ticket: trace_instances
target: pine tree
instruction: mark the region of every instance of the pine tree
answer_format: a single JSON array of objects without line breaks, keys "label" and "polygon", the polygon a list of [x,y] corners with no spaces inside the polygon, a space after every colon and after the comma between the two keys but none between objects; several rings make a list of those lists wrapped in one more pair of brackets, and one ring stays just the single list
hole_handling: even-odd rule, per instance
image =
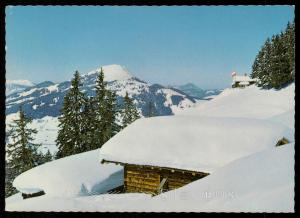
[{"label": "pine tree", "polygon": [[8,197],[12,195],[17,193],[18,192],[16,188],[13,187],[12,183],[14,179],[17,175],[17,174],[13,168],[10,168],[6,160],[5,161],[5,197]]},{"label": "pine tree", "polygon": [[37,149],[42,145],[33,143],[33,135],[37,133],[37,129],[29,128],[28,126],[32,121],[32,119],[26,116],[21,106],[20,108],[19,115],[19,119],[14,120],[13,124],[10,125],[11,130],[10,135],[13,142],[7,144],[8,166],[14,170],[17,175],[38,165],[39,161],[39,155]]},{"label": "pine tree", "polygon": [[73,78],[71,82],[71,87],[69,91],[64,98],[63,105],[61,111],[61,115],[59,118],[59,127],[58,136],[56,140],[58,147],[58,151],[55,158],[59,158],[78,153],[87,150],[85,146],[86,146],[83,140],[84,136],[83,129],[83,119],[84,121],[83,112],[85,102],[85,98],[84,94],[80,90],[81,83],[80,80],[80,76],[78,71],[76,71]]},{"label": "pine tree", "polygon": [[96,86],[96,92],[94,104],[95,110],[95,115],[94,113],[95,119],[95,125],[94,140],[95,138],[94,145],[94,149],[99,148],[104,144],[105,140],[105,136],[106,120],[105,122],[106,117],[105,117],[107,98],[107,87],[106,89],[107,84],[104,80],[104,73],[102,67],[97,77]]},{"label": "pine tree", "polygon": [[116,102],[116,94],[107,88],[107,84],[104,80],[104,73],[102,67],[97,78],[96,85],[96,93],[93,104],[93,108],[95,108],[94,117],[94,126],[93,147],[94,149],[99,148],[109,139],[119,131],[121,127],[117,123],[116,117],[119,112]]},{"label": "pine tree", "polygon": [[49,150],[49,148],[45,154],[39,153],[40,157],[40,164],[41,164],[52,161],[53,159],[53,157]]},{"label": "pine tree", "polygon": [[272,88],[279,89],[285,86],[294,81],[295,73],[295,23],[291,24],[289,22],[285,31],[273,36],[271,41],[268,39],[257,55],[253,64],[252,69],[251,78],[258,78],[257,85],[264,88]]},{"label": "pine tree", "polygon": [[292,80],[294,80],[295,74],[295,22],[291,23],[293,24],[288,23],[287,28],[285,33],[285,37],[287,53],[288,58],[289,62],[289,72],[291,72],[291,74],[290,76]]},{"label": "pine tree", "polygon": [[105,106],[106,106],[105,115],[105,130],[103,135],[104,137],[104,143],[112,137],[118,132],[120,131],[121,127],[116,121],[117,117],[116,117],[119,112],[120,112],[117,105],[116,100],[116,95],[114,91],[107,90],[107,100]]},{"label": "pine tree", "polygon": [[13,194],[17,193],[17,190],[11,185],[15,177],[24,172],[40,164],[42,160],[40,155],[37,150],[42,145],[33,143],[33,135],[37,133],[37,129],[29,128],[28,126],[32,121],[32,119],[26,116],[21,106],[20,108],[19,113],[19,119],[14,120],[14,121],[10,126],[10,130],[7,135],[7,138],[10,138],[12,142],[7,144],[7,161],[5,161],[5,166],[6,170],[5,175],[5,196],[7,197]]},{"label": "pine tree", "polygon": [[271,75],[270,78],[270,87],[275,87],[273,88],[279,89],[284,85],[288,83],[290,79],[289,64],[289,62],[287,54],[287,47],[284,46],[284,42],[282,39],[284,38],[283,33],[280,35],[276,35],[272,40],[272,52],[270,57],[270,61],[271,63],[268,69]]},{"label": "pine tree", "polygon": [[86,98],[84,108],[83,114],[84,118],[83,125],[83,140],[85,144],[85,146],[87,150],[91,150],[95,148],[95,141],[97,140],[95,132],[96,131],[95,120],[95,101],[94,97],[88,97],[90,98]]},{"label": "pine tree", "polygon": [[123,128],[124,128],[130,124],[135,121],[135,120],[140,118],[140,116],[131,98],[129,98],[127,91],[126,94],[124,98],[124,102],[123,117]]}]

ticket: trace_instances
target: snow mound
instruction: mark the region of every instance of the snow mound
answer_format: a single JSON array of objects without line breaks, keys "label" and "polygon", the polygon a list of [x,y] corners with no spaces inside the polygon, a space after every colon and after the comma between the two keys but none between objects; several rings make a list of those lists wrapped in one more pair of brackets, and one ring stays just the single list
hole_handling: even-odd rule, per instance
[{"label": "snow mound", "polygon": [[15,187],[20,191],[27,190],[37,190],[35,189],[43,190],[47,195],[68,197],[71,196],[100,194],[105,192],[110,189],[123,184],[123,168],[115,165],[103,165],[99,163],[99,149],[87,152],[86,152],[49,162],[29,170],[20,175],[14,180],[13,185]]},{"label": "snow mound", "polygon": [[[124,66],[119,66],[121,65],[112,64],[114,65],[110,65],[102,66],[102,67],[104,74],[104,80],[108,82],[118,80],[126,80],[132,78],[131,74],[130,74]],[[102,69],[101,68],[97,69],[86,74],[89,75],[101,72],[99,71]]]},{"label": "snow mound", "polygon": [[169,117],[142,118],[134,122],[105,143],[100,150],[100,159],[134,164],[167,167],[208,172],[212,172],[216,169],[236,159],[264,149],[270,147],[274,147],[278,140],[284,137],[288,138],[290,141],[294,141],[292,130],[285,126],[277,123],[258,119],[234,118],[221,118],[190,116],[175,116]]},{"label": "snow mound", "polygon": [[155,197],[143,194],[108,194],[80,197],[69,198],[64,196],[59,197],[44,195],[37,198],[22,200],[19,193],[6,199],[6,211],[58,211],[123,212],[227,212],[294,212],[294,143],[282,146],[271,148],[234,161],[221,168],[212,174],[200,180],[198,180],[178,189],[164,193]]},{"label": "snow mound", "polygon": [[149,208],[155,208],[156,211],[182,211],[230,212],[294,212],[294,143],[282,146],[268,149],[237,160],[225,166],[214,173],[202,179],[189,184],[176,190],[164,193],[154,198],[152,202],[147,204]]},{"label": "snow mound", "polygon": [[211,100],[195,108],[187,109],[181,112],[180,115],[214,116],[219,117],[245,117],[250,118],[263,119],[271,117],[285,112],[289,110],[293,110],[295,103],[294,99],[295,93],[295,84],[293,83],[287,87],[280,90],[276,90],[272,89],[268,90],[264,90],[254,85],[247,87],[243,89],[235,88],[234,89],[230,88],[226,89],[221,93],[217,96]]},{"label": "snow mound", "polygon": [[295,110],[293,109],[294,110],[290,110],[286,112],[276,115],[268,119],[269,120],[273,121],[278,122],[287,126],[292,129],[294,129],[295,121]]}]

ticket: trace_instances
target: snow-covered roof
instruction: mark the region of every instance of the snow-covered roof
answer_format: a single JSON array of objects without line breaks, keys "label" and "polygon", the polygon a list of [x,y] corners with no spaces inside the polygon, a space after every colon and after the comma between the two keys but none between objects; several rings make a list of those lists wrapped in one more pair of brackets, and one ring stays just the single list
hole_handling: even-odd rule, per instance
[{"label": "snow-covered roof", "polygon": [[99,149],[90,151],[55,160],[33,168],[16,177],[13,182],[13,186],[22,193],[34,193],[40,191],[44,191],[47,196],[59,196],[68,197],[82,195],[80,196],[103,193],[113,188],[123,184],[123,170],[121,166],[113,165],[103,165],[99,164],[98,153],[99,155]]},{"label": "snow-covered roof", "polygon": [[275,145],[283,136],[293,142],[293,132],[287,127],[275,122],[243,118],[220,118],[193,116],[169,116],[165,117],[142,118],[127,127],[104,144],[100,150],[101,160],[111,161],[134,164],[166,167],[207,172],[211,172],[220,167],[236,159]]},{"label": "snow-covered roof", "polygon": [[242,85],[249,85],[249,82],[247,81],[243,81],[238,84]]},{"label": "snow-covered roof", "polygon": [[257,81],[255,79],[251,79],[249,76],[245,75],[237,75],[233,76],[233,81],[236,82],[248,82]]}]

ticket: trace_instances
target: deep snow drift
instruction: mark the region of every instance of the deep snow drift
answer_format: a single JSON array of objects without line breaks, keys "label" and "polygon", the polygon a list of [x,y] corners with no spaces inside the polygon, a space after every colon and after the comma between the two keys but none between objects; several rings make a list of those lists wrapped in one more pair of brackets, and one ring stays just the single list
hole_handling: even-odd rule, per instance
[{"label": "deep snow drift", "polygon": [[278,147],[274,147],[258,153],[236,160],[220,169],[213,174],[202,179],[189,184],[172,192],[167,192],[156,197],[157,199],[150,208],[153,207],[157,210],[168,211],[196,211],[237,212],[241,211],[246,212],[290,212],[294,211],[294,143]]},{"label": "deep snow drift", "polygon": [[109,194],[79,197],[67,198],[63,196],[59,197],[45,195],[40,197],[29,199],[21,200],[19,193],[6,199],[6,210],[13,211],[82,211],[143,212],[169,212],[173,211],[178,212],[242,212],[294,212],[294,143],[283,146],[270,148],[266,150],[234,161],[218,170],[213,174],[202,179],[175,190],[164,193],[155,197],[144,194]]},{"label": "deep snow drift", "polygon": [[275,146],[278,141],[284,136],[293,142],[293,132],[285,126],[267,121],[255,119],[237,118],[220,118],[193,116],[163,117],[145,118],[137,120],[105,143],[100,150],[101,159],[125,163],[176,168],[206,172],[212,172],[216,169],[240,157],[248,155],[266,148]]},{"label": "deep snow drift", "polygon": [[23,191],[27,193],[32,190],[43,190],[47,195],[68,197],[82,195],[91,195],[103,193],[110,189],[123,184],[123,168],[115,165],[101,165],[98,160],[99,154],[99,149],[90,151],[60,159],[46,163],[23,173],[14,180],[13,184],[19,191]]},{"label": "deep snow drift", "polygon": [[294,99],[295,85],[294,83],[281,90],[277,91],[273,89],[269,90],[263,90],[259,88],[254,85],[252,85],[243,89],[234,89],[230,88],[226,89],[220,94],[213,99],[209,101],[194,108],[188,108],[180,113],[177,114],[184,115],[209,116],[226,117],[243,117],[261,119],[267,118],[286,112],[290,110],[294,110],[294,106],[295,102]]}]

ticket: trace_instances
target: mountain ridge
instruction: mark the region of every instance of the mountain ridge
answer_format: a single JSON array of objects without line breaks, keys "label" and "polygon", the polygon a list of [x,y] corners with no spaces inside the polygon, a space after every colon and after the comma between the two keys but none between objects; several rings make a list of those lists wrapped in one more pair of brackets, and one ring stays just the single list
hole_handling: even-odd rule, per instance
[{"label": "mountain ridge", "polygon": [[[109,89],[115,91],[117,95],[117,103],[122,106],[123,102],[123,98],[127,92],[133,100],[142,116],[147,116],[150,102],[154,104],[156,115],[173,115],[176,111],[181,110],[187,107],[192,107],[196,101],[193,98],[186,94],[158,84],[150,84],[134,76],[124,67],[115,64],[113,65],[107,65],[102,67],[104,74],[104,79],[107,83]],[[19,106],[22,105],[25,112],[34,119],[49,116],[56,117],[60,115],[60,109],[62,105],[64,97],[71,84],[71,81],[66,81],[58,83],[54,83],[50,81],[46,81],[7,96],[6,101],[6,115],[15,113],[19,110]],[[101,68],[95,70],[81,75],[82,86],[81,90],[89,96],[93,96],[95,93],[95,86],[97,75]]]}]

